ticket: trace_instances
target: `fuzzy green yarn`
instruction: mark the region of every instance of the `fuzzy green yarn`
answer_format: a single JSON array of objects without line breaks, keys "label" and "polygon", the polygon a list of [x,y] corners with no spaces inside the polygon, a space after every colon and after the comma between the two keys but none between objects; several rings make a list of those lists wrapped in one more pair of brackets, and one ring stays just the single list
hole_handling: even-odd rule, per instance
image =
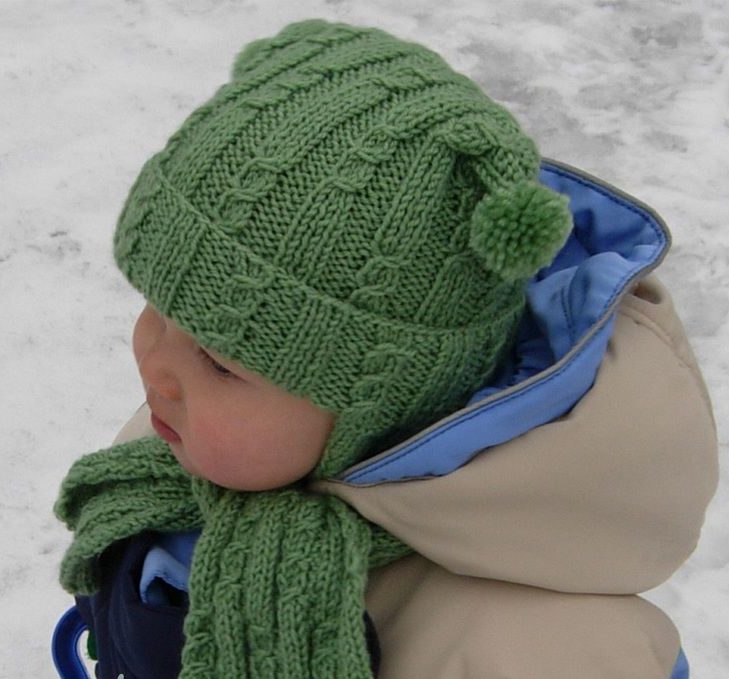
[{"label": "fuzzy green yarn", "polygon": [[[473,81],[451,69],[436,52],[381,31],[315,19],[288,25],[275,36],[250,43],[235,59],[230,81],[188,117],[162,150],[146,161],[126,200],[114,235],[114,256],[121,271],[155,308],[211,348],[338,416],[313,478],[334,478],[363,457],[386,448],[460,408],[488,378],[511,343],[523,308],[525,281],[554,256],[572,224],[564,199],[537,184],[540,154],[508,111],[487,97]],[[193,556],[182,677],[314,678],[370,677],[362,620],[367,569],[408,553],[408,548],[334,497],[310,494],[298,486],[259,493],[237,493],[185,475],[159,439],[142,439],[81,458],[64,482],[56,511],[76,534],[62,565],[61,582],[71,592],[92,592],[98,583],[97,558],[110,543],[144,530],[204,529]]]},{"label": "fuzzy green yarn", "polygon": [[258,493],[234,492],[189,476],[178,464],[166,443],[155,437],[135,440],[84,456],[73,465],[64,482],[54,510],[76,535],[61,564],[61,583],[70,593],[91,594],[99,587],[98,556],[113,542],[147,530],[185,530],[203,528],[191,562],[189,611],[185,619],[181,679],[224,677],[267,679],[314,677],[321,679],[369,678],[371,674],[362,613],[367,570],[405,555],[409,550],[376,526],[367,523],[343,502],[332,496],[316,495],[295,487]]},{"label": "fuzzy green yarn", "polygon": [[[207,346],[340,417],[318,471],[323,477],[336,473],[376,445],[375,437],[409,434],[457,409],[487,379],[510,342],[523,307],[525,280],[553,256],[572,222],[562,197],[536,183],[541,156],[507,109],[488,98],[472,80],[452,70],[438,54],[421,45],[401,40],[381,30],[313,19],[288,25],[278,35],[249,44],[235,59],[231,80],[188,117],[162,150],[146,162],[128,197],[116,228],[114,254],[120,269],[154,306]],[[497,218],[480,226],[477,207],[519,199],[526,185],[542,199],[522,202],[517,220]]]}]

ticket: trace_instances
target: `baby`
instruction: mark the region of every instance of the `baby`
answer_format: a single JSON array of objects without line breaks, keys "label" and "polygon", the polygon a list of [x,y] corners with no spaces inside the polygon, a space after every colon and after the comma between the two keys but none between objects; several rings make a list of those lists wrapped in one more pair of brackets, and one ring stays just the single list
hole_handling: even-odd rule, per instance
[{"label": "baby", "polygon": [[261,375],[202,346],[171,319],[163,316],[148,304],[136,322],[133,335],[133,349],[145,391],[152,427],[167,443],[181,466],[191,474],[235,490],[259,491],[285,486],[307,475],[318,463],[336,415],[316,406],[306,398],[293,395]]},{"label": "baby", "polygon": [[[275,36],[250,43],[235,59],[231,77],[143,166],[119,217],[113,245],[117,264],[147,302],[134,327],[133,348],[147,401],[111,447],[80,458],[63,483],[55,511],[76,534],[61,566],[61,583],[72,593],[89,628],[99,678],[217,677],[350,679],[463,679],[489,676],[677,679],[685,666],[674,627],[661,612],[633,594],[665,579],[690,554],[715,480],[713,423],[703,384],[662,286],[638,280],[658,262],[668,243],[660,228],[641,230],[640,262],[612,254],[584,303],[606,306],[584,333],[570,318],[575,303],[554,281],[587,280],[577,261],[595,244],[619,240],[618,215],[573,226],[566,186],[579,204],[591,181],[554,167],[552,188],[540,176],[541,156],[511,115],[431,50],[376,29],[311,20],[290,24]],[[620,425],[604,450],[591,412],[605,418],[604,380],[616,385],[608,393],[631,410],[671,429],[667,437],[694,451],[691,465],[680,455],[631,452]],[[659,355],[655,374],[637,373],[665,393],[664,377],[682,394],[680,434],[674,431],[675,404],[647,411],[653,386],[636,407],[611,363],[617,350],[620,371],[637,374],[627,355]],[[616,297],[631,299],[634,320],[649,309],[652,323],[672,328],[664,341],[610,319]],[[566,319],[565,349],[542,347],[524,362],[518,351]],[[576,365],[583,384],[568,404],[537,389],[561,384],[568,365]],[[685,484],[681,518],[663,516],[662,492],[671,496],[676,476]],[[475,420],[497,394],[502,421]],[[604,342],[588,367],[585,341],[594,337]],[[470,443],[476,423],[494,441]],[[551,305],[559,320],[543,322],[538,309]],[[524,305],[529,280],[543,284]],[[626,513],[622,493],[636,493]],[[614,346],[600,367],[608,337]]]}]

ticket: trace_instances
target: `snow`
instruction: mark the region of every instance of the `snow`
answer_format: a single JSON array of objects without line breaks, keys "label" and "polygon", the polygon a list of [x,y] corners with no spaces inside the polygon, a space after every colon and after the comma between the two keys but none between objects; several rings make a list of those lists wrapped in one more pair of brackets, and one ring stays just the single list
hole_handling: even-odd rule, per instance
[{"label": "snow", "polygon": [[[130,346],[131,325],[143,302],[113,266],[110,238],[125,196],[145,159],[160,148],[187,115],[226,80],[233,55],[249,40],[275,33],[288,22],[314,16],[380,27],[433,48],[514,112],[545,154],[597,174],[654,207],[673,230],[674,248],[659,272],[673,293],[714,402],[723,459],[729,440],[729,190],[729,14],[725,0],[656,0],[650,3],[604,0],[482,2],[308,0],[281,2],[218,0],[113,1],[5,0],[0,5],[0,280],[1,367],[0,406],[0,520],[3,549],[0,555],[1,677],[45,679],[55,676],[48,648],[55,621],[71,602],[57,583],[57,567],[70,536],[52,515],[52,505],[67,467],[81,454],[106,446],[142,399]],[[724,467],[718,492],[709,508],[703,534],[695,553],[669,581],[646,595],[674,619],[696,678],[724,679],[729,668],[729,543],[724,518],[729,510],[729,473]]]}]

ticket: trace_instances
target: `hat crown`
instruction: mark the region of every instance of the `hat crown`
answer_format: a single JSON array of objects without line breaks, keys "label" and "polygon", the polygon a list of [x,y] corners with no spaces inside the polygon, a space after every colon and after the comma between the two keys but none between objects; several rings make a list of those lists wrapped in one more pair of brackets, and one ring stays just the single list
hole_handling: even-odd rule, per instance
[{"label": "hat crown", "polygon": [[[227,235],[312,288],[341,301],[400,321],[444,328],[468,324],[483,313],[483,302],[504,283],[470,248],[469,220],[486,188],[474,165],[509,151],[520,176],[536,176],[540,156],[507,110],[487,98],[471,80],[453,71],[439,55],[418,44],[398,40],[384,31],[311,20],[291,25],[274,38],[258,40],[240,53],[232,69],[233,79],[187,120],[162,153],[161,168],[170,183],[197,209]],[[447,280],[448,294],[437,294]]]},{"label": "hat crown", "polygon": [[489,99],[472,80],[452,70],[438,54],[419,44],[403,41],[381,30],[316,20],[292,23],[275,36],[250,43],[235,59],[231,80],[188,117],[162,150],[146,163],[126,202],[115,237],[117,262],[133,284],[164,313],[208,345],[324,407],[338,412],[366,402],[371,413],[357,425],[365,433],[407,420],[431,420],[465,401],[490,373],[513,334],[522,306],[525,280],[551,258],[568,231],[569,216],[564,205],[542,192],[532,201],[540,160],[536,147],[505,108]]}]

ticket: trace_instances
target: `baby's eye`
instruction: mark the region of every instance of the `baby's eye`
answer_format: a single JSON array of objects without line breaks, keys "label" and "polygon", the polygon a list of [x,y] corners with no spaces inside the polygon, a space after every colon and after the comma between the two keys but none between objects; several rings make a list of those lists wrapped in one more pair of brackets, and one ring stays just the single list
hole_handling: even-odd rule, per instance
[{"label": "baby's eye", "polygon": [[224,366],[217,361],[209,354],[205,350],[200,347],[199,350],[200,353],[206,362],[218,373],[222,376],[233,376],[234,374]]}]

